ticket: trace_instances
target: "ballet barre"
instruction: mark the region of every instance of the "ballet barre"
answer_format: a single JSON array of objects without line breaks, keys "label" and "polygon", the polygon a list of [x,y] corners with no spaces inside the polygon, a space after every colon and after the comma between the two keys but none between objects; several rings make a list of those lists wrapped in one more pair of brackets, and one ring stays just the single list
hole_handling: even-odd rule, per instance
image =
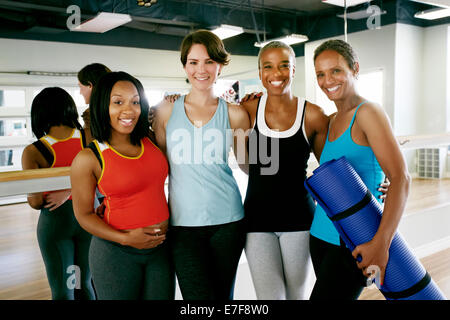
[{"label": "ballet barre", "polygon": [[57,168],[52,168],[36,169],[4,172],[0,172],[0,197],[29,194],[27,193],[50,191],[67,189],[71,189],[70,178],[70,167],[59,167]]},{"label": "ballet barre", "polygon": [[441,147],[450,145],[450,133],[445,133],[441,134],[420,135],[400,136],[396,137],[400,145],[400,149],[411,149],[428,148]]}]

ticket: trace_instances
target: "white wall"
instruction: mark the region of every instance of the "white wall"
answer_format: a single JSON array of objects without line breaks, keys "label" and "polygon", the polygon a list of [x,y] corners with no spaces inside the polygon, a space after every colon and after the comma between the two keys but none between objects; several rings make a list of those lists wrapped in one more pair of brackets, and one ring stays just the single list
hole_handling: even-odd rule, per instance
[{"label": "white wall", "polygon": [[294,95],[300,97],[305,97],[306,95],[306,85],[305,80],[306,82],[305,69],[305,58],[304,56],[302,57],[297,57],[296,60],[296,69],[294,79],[292,86],[292,90]]},{"label": "white wall", "polygon": [[[155,88],[184,88],[188,87],[185,81],[185,74],[179,59],[179,52],[175,51],[92,45],[43,41],[6,39],[0,39],[0,84],[8,85],[17,85],[34,83],[39,84],[43,81],[44,83],[55,82],[77,85],[76,77],[48,77],[24,76],[4,73],[7,72],[45,71],[58,72],[77,72],[86,65],[95,62],[103,63],[115,71],[125,71],[135,76],[144,83]],[[239,78],[244,79],[257,77],[257,61],[256,57],[232,55],[230,64],[224,68],[221,77],[234,79]]]},{"label": "white wall", "polygon": [[447,45],[447,58],[446,60],[447,68],[446,75],[447,73],[446,86],[446,109],[447,113],[446,130],[448,132],[450,132],[450,25],[448,25],[447,28],[447,37],[446,41]]},{"label": "white wall", "polygon": [[447,131],[448,103],[448,80],[450,76],[448,72],[448,64],[449,47],[448,38],[449,28],[448,24],[424,29],[423,56],[423,64],[422,68],[423,80],[423,96],[421,114],[421,120],[418,126],[422,133],[439,133]]},{"label": "white wall", "polygon": [[393,124],[397,135],[411,135],[420,133],[420,129],[419,124],[421,120],[422,99],[423,91],[422,89],[423,85],[422,67],[423,61],[423,28],[419,27],[402,24],[396,24],[395,44],[394,85],[395,90],[394,99],[394,120]]}]

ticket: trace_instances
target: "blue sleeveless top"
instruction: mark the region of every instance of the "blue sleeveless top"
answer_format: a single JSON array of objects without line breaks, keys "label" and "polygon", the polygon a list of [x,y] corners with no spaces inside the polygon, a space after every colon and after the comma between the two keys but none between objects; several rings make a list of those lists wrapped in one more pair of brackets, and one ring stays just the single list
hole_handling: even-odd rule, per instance
[{"label": "blue sleeveless top", "polygon": [[[379,184],[383,182],[385,178],[384,174],[372,150],[369,146],[362,146],[357,144],[352,140],[351,131],[357,112],[360,107],[364,102],[357,106],[349,126],[345,132],[333,142],[329,142],[329,129],[327,137],[320,159],[320,164],[335,159],[345,156],[349,162],[360,176],[363,181],[371,192],[380,203],[379,195],[380,197],[381,192],[377,190],[379,188]],[[316,208],[310,232],[315,237],[336,245],[340,245],[340,240],[338,232],[322,207],[318,204]]]},{"label": "blue sleeveless top", "polygon": [[233,144],[233,138],[228,115],[228,107],[226,102],[220,98],[216,111],[213,116],[207,123],[200,127],[194,126],[186,115],[184,105],[185,95],[175,101],[172,113],[166,127],[166,133],[167,155],[170,169],[169,178],[169,201],[171,225],[176,226],[202,226],[223,224],[240,220],[244,217],[244,213],[241,196],[239,189],[228,164],[228,156]]}]

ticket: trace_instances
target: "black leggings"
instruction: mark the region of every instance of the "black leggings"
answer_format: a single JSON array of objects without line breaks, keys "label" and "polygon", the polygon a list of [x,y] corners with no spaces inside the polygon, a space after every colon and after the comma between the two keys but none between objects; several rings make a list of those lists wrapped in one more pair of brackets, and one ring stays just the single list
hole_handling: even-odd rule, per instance
[{"label": "black leggings", "polygon": [[334,245],[319,239],[311,235],[310,238],[310,252],[315,273],[317,278],[311,295],[310,300],[357,300],[366,284],[366,279],[359,268],[357,267],[356,262],[348,248],[341,242],[340,246]]},{"label": "black leggings", "polygon": [[219,225],[196,227],[171,227],[170,232],[170,240],[176,273],[181,292],[184,300],[229,300],[233,299],[234,283],[239,260],[242,253],[245,242],[245,229],[243,220],[240,221]]},{"label": "black leggings", "polygon": [[91,282],[91,275],[88,263],[88,252],[91,239],[91,235],[81,228],[76,219],[73,212],[72,200],[69,200],[52,212],[45,208],[41,210],[37,227],[37,236],[40,249],[44,262],[47,276],[53,300],[73,300],[71,299],[90,300],[95,299],[95,294]]}]

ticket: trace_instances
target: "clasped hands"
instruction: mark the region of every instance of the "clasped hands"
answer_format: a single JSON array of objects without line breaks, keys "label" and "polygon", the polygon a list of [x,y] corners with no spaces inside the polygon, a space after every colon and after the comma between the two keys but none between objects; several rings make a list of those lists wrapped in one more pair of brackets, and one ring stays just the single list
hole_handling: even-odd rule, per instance
[{"label": "clasped hands", "polygon": [[[123,241],[120,243],[123,245],[130,246],[139,249],[147,249],[156,247],[165,241],[168,228],[168,222],[167,220],[160,223],[153,225],[139,228],[119,230],[124,233]],[[96,215],[103,219],[104,215],[105,205],[103,202],[95,211]]]}]

